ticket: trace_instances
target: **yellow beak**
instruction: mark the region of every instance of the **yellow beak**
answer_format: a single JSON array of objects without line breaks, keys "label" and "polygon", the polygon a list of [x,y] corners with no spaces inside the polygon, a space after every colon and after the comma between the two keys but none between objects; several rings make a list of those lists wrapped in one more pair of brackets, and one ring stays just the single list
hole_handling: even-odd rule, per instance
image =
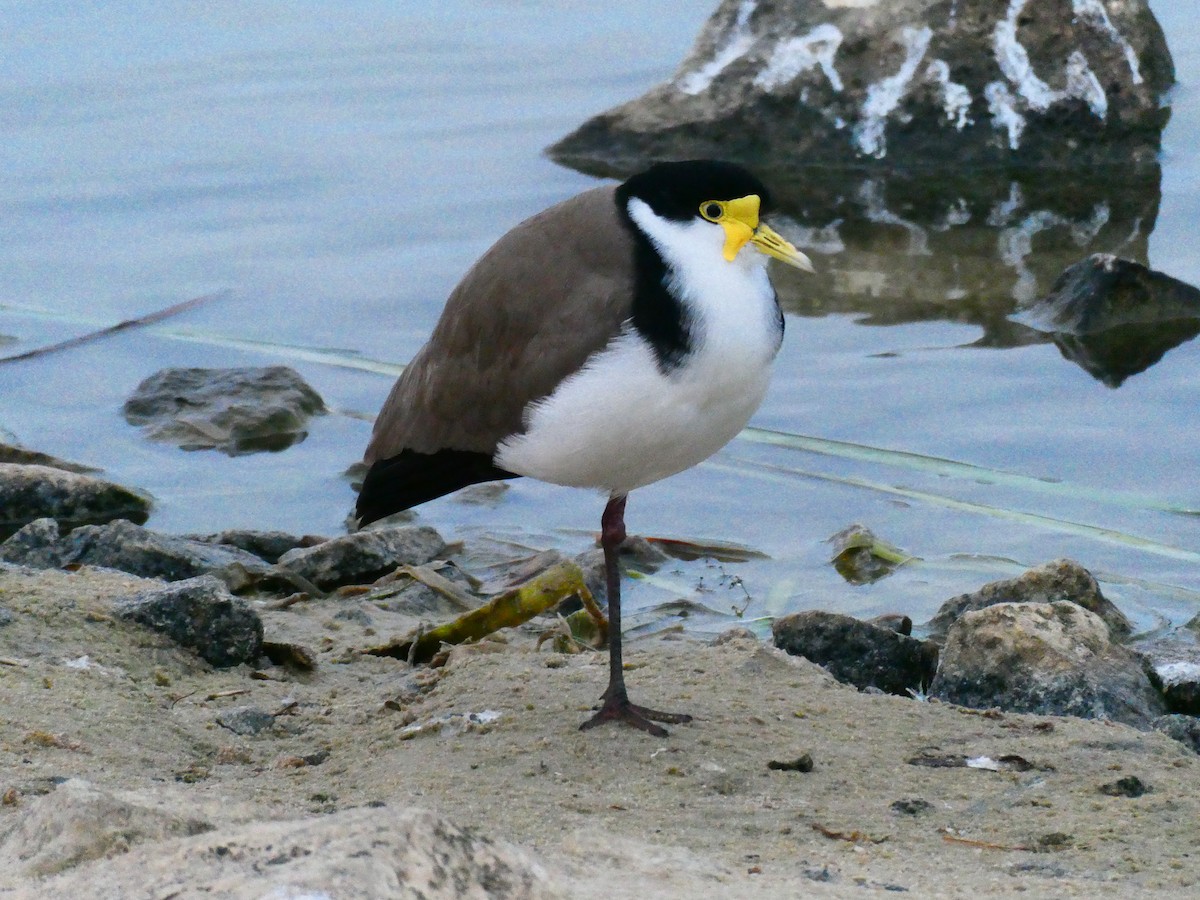
[{"label": "yellow beak", "polygon": [[755,248],[761,252],[786,264],[811,274],[815,274],[815,270],[810,259],[802,252],[776,232],[764,224],[760,224],[753,234],[751,241]]},{"label": "yellow beak", "polygon": [[810,273],[815,271],[809,258],[767,225],[759,221],[760,197],[752,194],[725,203],[725,213],[719,221],[726,233],[723,254],[726,261],[733,261],[742,248],[749,242],[756,250],[781,261],[788,265]]}]

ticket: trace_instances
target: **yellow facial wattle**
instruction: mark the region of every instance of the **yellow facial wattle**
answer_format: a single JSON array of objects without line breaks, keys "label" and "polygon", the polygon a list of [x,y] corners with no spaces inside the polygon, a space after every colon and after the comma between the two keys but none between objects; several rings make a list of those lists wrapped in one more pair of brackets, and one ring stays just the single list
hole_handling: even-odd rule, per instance
[{"label": "yellow facial wattle", "polygon": [[788,265],[811,273],[815,271],[809,258],[771,228],[760,222],[761,199],[757,194],[753,194],[728,201],[706,201],[700,205],[700,213],[703,218],[721,225],[725,232],[723,255],[726,260],[732,262],[748,243],[753,245],[755,249]]}]

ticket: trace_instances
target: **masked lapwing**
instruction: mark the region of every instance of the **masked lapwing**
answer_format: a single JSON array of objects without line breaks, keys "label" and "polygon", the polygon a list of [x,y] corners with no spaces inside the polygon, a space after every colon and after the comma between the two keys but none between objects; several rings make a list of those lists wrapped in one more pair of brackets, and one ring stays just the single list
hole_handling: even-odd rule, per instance
[{"label": "masked lapwing", "polygon": [[609,498],[600,520],[609,614],[610,674],[599,710],[582,728],[618,720],[660,736],[668,733],[653,721],[684,723],[690,716],[660,712],[630,703],[623,679],[618,548],[626,536],[624,513],[629,492],[690,468],[719,450],[741,430],[764,398],[785,324],[767,269],[768,256],[811,273],[811,261],[759,219],[769,208],[769,196],[762,182],[736,164],[701,160],[657,164],[619,185],[592,189],[539,213],[509,231],[473,266],[451,294],[431,337],[398,378],[375,423],[356,511],[361,525],[476,483],[525,476],[559,485],[598,489]]}]

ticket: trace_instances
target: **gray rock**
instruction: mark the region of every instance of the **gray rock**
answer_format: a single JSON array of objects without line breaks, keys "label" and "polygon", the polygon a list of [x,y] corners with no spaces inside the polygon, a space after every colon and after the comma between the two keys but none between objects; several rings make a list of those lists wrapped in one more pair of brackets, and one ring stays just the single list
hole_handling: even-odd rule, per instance
[{"label": "gray rock", "polygon": [[1183,744],[1194,752],[1200,754],[1200,719],[1193,716],[1180,714],[1168,714],[1154,720],[1153,726],[1155,730],[1165,734]]},{"label": "gray rock", "polygon": [[283,366],[217,369],[177,368],[163,370],[142,381],[123,407],[128,423],[145,427],[146,436],[190,450],[216,449],[231,455],[284,449],[306,438],[308,418],[326,411],[322,398],[293,370]]},{"label": "gray rock", "polygon": [[372,528],[329,540],[310,548],[299,548],[285,553],[279,560],[278,565],[306,579],[322,589],[329,589],[344,585],[368,583],[402,565],[419,565],[430,561],[445,551],[447,545],[437,531],[428,526],[391,526],[383,528]]},{"label": "gray rock", "polygon": [[902,635],[911,636],[913,624],[909,616],[898,613],[888,613],[868,619],[868,623],[890,630]]},{"label": "gray rock", "polygon": [[[402,613],[429,621],[436,621],[453,618],[463,613],[466,609],[484,605],[487,596],[474,594],[470,578],[455,565],[448,563],[435,571],[462,590],[464,597],[478,597],[467,605],[458,602],[442,593],[415,579],[399,578],[394,582],[390,579],[383,579],[368,593],[361,596],[363,601],[385,611]],[[371,625],[371,621],[365,621],[360,624]],[[365,610],[357,610],[366,615]]]},{"label": "gray rock", "polygon": [[1132,647],[1147,659],[1154,678],[1157,682],[1170,712],[1195,716],[1200,715],[1200,648],[1194,640],[1178,634],[1160,639],[1135,643]]},{"label": "gray rock", "polygon": [[12,612],[3,606],[0,606],[0,629],[10,624],[14,621],[14,616]]},{"label": "gray rock", "polygon": [[1031,569],[1017,577],[987,584],[974,593],[961,595],[945,602],[926,626],[932,638],[943,637],[958,618],[966,612],[979,610],[998,603],[1033,603],[1040,604],[1062,601],[1072,602],[1100,616],[1106,623],[1112,636],[1118,639],[1126,637],[1133,631],[1128,620],[1111,602],[1104,598],[1094,577],[1083,567],[1070,559],[1058,559]]},{"label": "gray rock", "polygon": [[323,542],[325,538],[308,535],[298,536],[282,531],[258,531],[242,529],[233,529],[210,535],[186,535],[189,539],[212,544],[232,546],[252,554],[272,564],[276,563],[283,554],[296,548],[311,547]]},{"label": "gray rock", "polygon": [[889,693],[901,695],[925,689],[933,678],[937,664],[937,647],[930,642],[921,641],[886,627],[858,620],[848,616],[820,611],[805,611],[776,619],[772,627],[775,646],[792,655],[804,657],[824,667],[840,681],[854,685],[860,689],[876,688]]},{"label": "gray rock", "polygon": [[1154,365],[1172,348],[1200,334],[1200,290],[1139,263],[1107,254],[1094,254],[1064,270],[1048,296],[1022,311],[1017,321],[1049,334],[1062,354],[1108,386],[1117,388],[1129,377]]},{"label": "gray rock", "polygon": [[653,159],[703,157],[731,159],[781,169],[804,165],[900,169],[943,168],[947,159],[963,169],[1017,164],[1069,169],[1116,162],[1153,167],[1169,112],[1163,97],[1174,81],[1174,68],[1163,33],[1145,0],[1105,0],[1084,4],[1026,2],[898,0],[886,3],[812,3],[805,0],[723,0],[673,77],[641,97],[594,117],[548,150],[555,159],[586,170],[630,171]]},{"label": "gray rock", "polygon": [[0,545],[0,561],[7,563],[35,568],[58,568],[65,564],[64,553],[61,543],[61,534],[58,522],[51,518],[41,518],[27,524],[12,535]]},{"label": "gray rock", "polygon": [[244,601],[231,595],[223,584],[212,576],[201,576],[115,600],[112,611],[119,618],[133,621],[166,635],[182,646],[191,649],[215,667],[227,667],[255,660],[262,650],[263,626],[257,613]]},{"label": "gray rock", "polygon": [[1045,330],[1081,335],[1107,331],[1121,326],[1152,324],[1174,320],[1200,318],[1200,289],[1149,268],[1137,262],[1098,252],[1065,269],[1053,286],[1049,295],[1022,312],[1021,320]]},{"label": "gray rock", "polygon": [[0,441],[0,463],[4,463],[45,466],[82,474],[94,474],[101,471],[93,467],[69,461],[44,453]]},{"label": "gray rock", "polygon": [[275,716],[267,711],[251,706],[241,706],[224,711],[216,717],[217,724],[239,735],[246,736],[255,735],[273,726],[275,721]]},{"label": "gray rock", "polygon": [[[157,808],[104,791],[82,780],[66,780],[49,794],[33,799],[25,811],[13,818],[0,835],[0,867],[29,876],[48,876],[90,861],[125,853],[138,844],[202,834],[213,827],[203,820],[183,818]],[[94,896],[90,889],[79,896]]]},{"label": "gray rock", "polygon": [[155,532],[123,520],[101,525],[78,527],[63,537],[52,520],[40,520],[23,528],[0,546],[0,559],[39,568],[56,568],[72,564],[101,566],[145,577],[176,581],[210,573],[222,579],[231,589],[240,590],[264,576],[270,567],[259,557],[233,547],[221,546]]},{"label": "gray rock", "polygon": [[1165,711],[1164,703],[1147,676],[1142,659],[1134,652],[1111,641],[1109,626],[1098,616],[1069,601],[1047,603],[1001,603],[963,614],[949,630],[929,696],[975,709],[997,707],[1009,711],[1109,719],[1144,728]]},{"label": "gray rock", "polygon": [[11,463],[0,463],[0,538],[8,536],[21,527],[40,518],[52,518],[68,525],[104,523],[121,518],[144,522],[150,513],[151,501],[147,496],[108,481],[91,476],[48,466]]},{"label": "gray rock", "polygon": [[452,497],[453,501],[461,504],[494,508],[502,502],[510,487],[505,481],[494,481],[471,485],[454,493]]}]

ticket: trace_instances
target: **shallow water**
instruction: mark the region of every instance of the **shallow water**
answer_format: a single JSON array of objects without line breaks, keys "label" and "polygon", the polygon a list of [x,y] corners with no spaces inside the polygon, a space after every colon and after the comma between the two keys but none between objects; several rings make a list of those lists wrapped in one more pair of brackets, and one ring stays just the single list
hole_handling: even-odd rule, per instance
[{"label": "shallow water", "polygon": [[[457,277],[500,233],[527,215],[596,182],[545,159],[540,151],[589,115],[636,95],[668,75],[687,49],[709,9],[667,13],[638,3],[445,3],[413,13],[383,2],[305,11],[277,3],[173,8],[134,2],[103,5],[0,4],[0,119],[7,139],[0,147],[0,355],[20,352],[213,291],[228,293],[168,323],[0,369],[0,429],[27,446],[102,467],[116,480],[151,491],[158,501],[149,526],[177,532],[249,527],[335,534],[354,499],[342,471],[360,454],[393,376],[370,370],[369,360],[403,364],[422,343]],[[1191,35],[1188,4],[1154,4],[1174,53],[1178,77],[1160,182],[1112,183],[1047,194],[1032,184],[985,183],[963,200],[952,186],[867,183],[850,187],[837,226],[805,219],[801,208],[779,225],[812,251],[820,276],[777,276],[790,319],[775,385],[754,426],[826,440],[790,447],[742,438],[706,465],[633,495],[628,520],[636,533],[735,541],[767,552],[769,561],[679,564],[635,584],[634,607],[687,596],[721,613],[745,606],[745,618],[815,607],[863,614],[902,610],[921,622],[947,597],[1054,557],[1071,555],[1106,578],[1105,589],[1146,629],[1200,612],[1200,520],[1163,507],[1200,508],[1197,381],[1200,345],[1184,336],[1149,368],[1129,373],[1099,349],[1048,343],[1009,319],[1022,303],[1043,295],[1062,267],[1097,249],[1118,252],[1200,285],[1200,150],[1200,40]],[[282,453],[232,457],[152,445],[121,418],[120,406],[139,381],[163,367],[277,364],[293,365],[336,411],[314,422],[306,441]],[[519,481],[492,506],[445,499],[423,507],[421,517],[454,534],[498,533],[521,545],[581,550],[598,524],[600,497]],[[871,586],[851,587],[829,566],[827,537],[856,520],[921,560]],[[929,463],[925,456],[973,464],[983,471]],[[701,627],[722,627],[726,617],[699,617]]]}]

